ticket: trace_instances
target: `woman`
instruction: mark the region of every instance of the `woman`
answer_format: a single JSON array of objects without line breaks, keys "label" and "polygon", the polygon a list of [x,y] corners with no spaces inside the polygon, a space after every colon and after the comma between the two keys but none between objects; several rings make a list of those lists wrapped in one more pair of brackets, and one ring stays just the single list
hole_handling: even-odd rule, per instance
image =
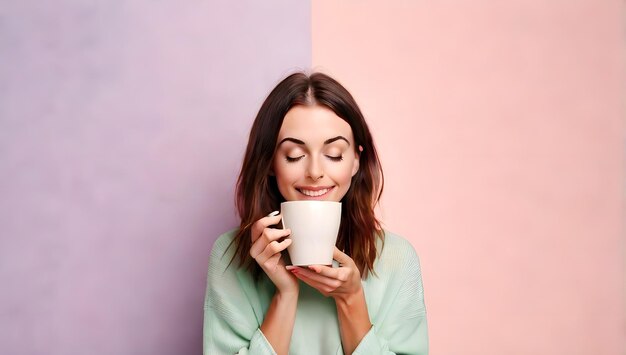
[{"label": "woman", "polygon": [[[405,240],[381,228],[373,212],[383,188],[383,174],[369,129],[357,104],[346,89],[328,75],[296,73],[289,76],[277,85],[264,102],[253,124],[236,190],[236,202],[241,221],[239,228],[220,236],[214,245],[209,262],[204,324],[204,354],[394,354],[428,354],[427,326],[419,261],[413,247]],[[290,244],[289,230],[277,228],[282,216],[275,212],[283,201],[306,199],[341,201],[343,206],[340,231],[333,257],[338,264],[334,267],[321,265],[302,267],[290,266],[283,253]]]}]

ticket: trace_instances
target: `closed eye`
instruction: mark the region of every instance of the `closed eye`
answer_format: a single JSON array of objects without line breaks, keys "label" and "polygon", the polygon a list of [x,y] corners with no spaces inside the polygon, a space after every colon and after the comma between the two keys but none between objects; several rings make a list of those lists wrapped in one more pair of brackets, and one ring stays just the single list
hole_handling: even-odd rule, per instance
[{"label": "closed eye", "polygon": [[334,156],[326,155],[326,157],[332,161],[338,162],[343,160],[343,156],[342,155],[338,156]]},{"label": "closed eye", "polygon": [[300,155],[302,156],[294,157],[286,156],[285,158],[287,162],[296,162],[300,160],[304,157],[304,155]]}]

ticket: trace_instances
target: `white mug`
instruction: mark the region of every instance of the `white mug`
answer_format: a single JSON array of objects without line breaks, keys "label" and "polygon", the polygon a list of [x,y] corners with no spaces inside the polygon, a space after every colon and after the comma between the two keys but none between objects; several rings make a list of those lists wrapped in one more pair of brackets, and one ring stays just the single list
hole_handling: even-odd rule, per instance
[{"label": "white mug", "polygon": [[341,203],[332,201],[306,200],[290,201],[281,203],[281,210],[283,227],[291,230],[290,238],[292,242],[288,249],[289,256],[293,265],[302,266],[317,264],[326,265],[332,265],[334,249],[339,230],[341,219]]}]

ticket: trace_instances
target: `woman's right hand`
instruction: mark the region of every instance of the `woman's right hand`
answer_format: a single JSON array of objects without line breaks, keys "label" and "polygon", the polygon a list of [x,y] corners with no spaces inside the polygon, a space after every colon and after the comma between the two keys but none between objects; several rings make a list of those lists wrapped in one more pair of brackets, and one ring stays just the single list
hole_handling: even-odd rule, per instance
[{"label": "woman's right hand", "polygon": [[269,228],[279,223],[282,218],[281,214],[273,216],[271,215],[260,219],[253,224],[251,230],[252,245],[250,250],[250,254],[256,261],[274,284],[281,294],[293,293],[297,293],[299,289],[298,283],[298,279],[287,270],[281,252],[287,248],[293,241],[288,237],[292,232],[288,229]]}]

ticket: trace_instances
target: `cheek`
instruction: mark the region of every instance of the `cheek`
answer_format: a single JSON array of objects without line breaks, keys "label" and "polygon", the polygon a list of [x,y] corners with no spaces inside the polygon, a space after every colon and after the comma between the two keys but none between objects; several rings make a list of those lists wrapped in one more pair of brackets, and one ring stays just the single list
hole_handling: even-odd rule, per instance
[{"label": "cheek", "polygon": [[340,184],[347,188],[350,185],[352,177],[352,163],[347,162],[339,166],[335,166],[328,169],[329,173],[335,181]]},{"label": "cheek", "polygon": [[287,166],[286,164],[282,164],[278,163],[279,164],[274,164],[274,170],[277,181],[279,185],[290,184],[298,179],[301,174],[298,170],[296,166]]}]

